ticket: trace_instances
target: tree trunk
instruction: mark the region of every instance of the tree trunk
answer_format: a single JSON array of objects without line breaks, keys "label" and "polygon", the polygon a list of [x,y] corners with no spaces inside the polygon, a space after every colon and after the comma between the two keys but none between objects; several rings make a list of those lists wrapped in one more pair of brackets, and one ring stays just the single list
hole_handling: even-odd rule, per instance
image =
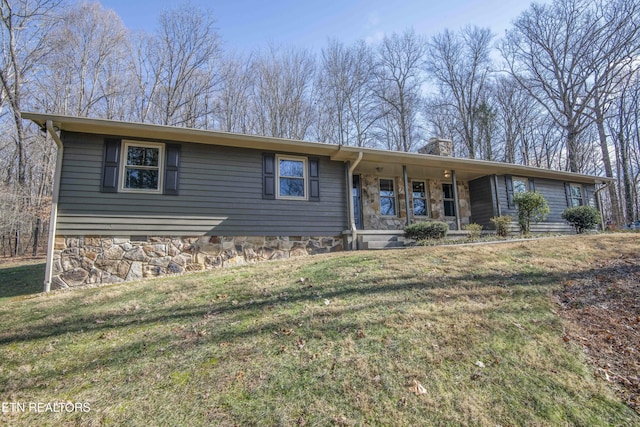
[{"label": "tree trunk", "polygon": [[[624,141],[625,141],[624,134],[621,127],[619,136],[620,142],[620,159],[622,164],[623,188],[626,203],[625,204],[625,216],[626,222],[631,222],[634,218],[634,214],[633,185],[631,179],[631,174],[629,166],[629,162],[628,151]],[[620,119],[622,123],[622,114]]]},{"label": "tree trunk", "polygon": [[40,218],[37,218],[34,232],[33,241],[34,241],[33,246],[32,256],[36,257],[38,248],[38,243],[41,226],[41,222]]},{"label": "tree trunk", "polygon": [[[614,177],[609,152],[604,125],[604,118],[599,98],[597,95],[594,100],[595,104],[594,113],[595,111],[597,130],[598,128],[599,139],[605,171],[606,177],[612,178]],[[612,213],[612,219],[615,224],[621,224],[623,219],[621,213],[620,205],[617,192],[614,185],[608,186],[609,196],[611,201]]]}]

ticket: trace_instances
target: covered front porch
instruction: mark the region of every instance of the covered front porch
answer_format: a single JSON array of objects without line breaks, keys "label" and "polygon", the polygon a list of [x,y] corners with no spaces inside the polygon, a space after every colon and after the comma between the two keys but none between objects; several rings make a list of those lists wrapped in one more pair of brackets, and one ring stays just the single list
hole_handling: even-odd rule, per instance
[{"label": "covered front porch", "polygon": [[[375,151],[367,150],[366,157],[359,153],[355,160],[348,161],[347,181],[350,185],[349,216],[351,228],[343,233],[351,249],[372,249],[404,246],[407,242],[403,231],[406,226],[416,222],[431,221],[440,221],[448,224],[450,231],[449,236],[454,238],[464,236],[463,226],[471,222],[471,205],[469,189],[469,180],[482,176],[479,172],[466,170],[458,171],[446,162],[453,159],[441,154],[442,148],[439,140],[434,150],[437,154],[425,154],[419,157],[416,154],[381,152],[379,157]],[[339,152],[334,158],[340,158]]]},{"label": "covered front porch", "polygon": [[[567,207],[583,205],[597,206],[602,213],[601,199],[596,194],[607,186],[595,187],[605,182],[602,178],[568,172],[542,169],[530,166],[451,157],[448,148],[450,141],[435,139],[417,153],[410,153],[342,146],[331,156],[332,160],[343,161],[347,163],[346,176],[349,227],[345,232],[346,248],[354,249],[401,246],[404,242],[403,229],[408,225],[423,221],[440,221],[449,224],[449,238],[465,236],[464,225],[478,222],[487,231],[494,229],[491,218],[498,216],[510,216],[514,219],[517,214],[513,201],[516,191],[539,191],[548,202],[551,210],[547,219],[535,225],[535,232],[571,233],[574,229],[560,216]],[[579,189],[578,196],[573,196],[569,189]],[[517,225],[514,221],[511,228],[516,229]]]}]

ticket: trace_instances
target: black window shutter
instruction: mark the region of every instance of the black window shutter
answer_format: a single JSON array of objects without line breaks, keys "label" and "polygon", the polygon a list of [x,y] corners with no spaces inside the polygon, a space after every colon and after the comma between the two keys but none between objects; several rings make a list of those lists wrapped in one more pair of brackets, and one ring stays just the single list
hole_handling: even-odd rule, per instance
[{"label": "black window shutter", "polygon": [[514,195],[513,184],[511,175],[505,175],[506,190],[507,196],[507,204],[509,209],[513,209],[515,208],[514,199],[513,201]]},{"label": "black window shutter", "polygon": [[566,202],[568,207],[572,207],[572,201],[570,184],[566,182],[564,184],[565,190]]},{"label": "black window shutter", "polygon": [[536,191],[535,187],[535,183],[533,178],[529,178],[528,180],[529,184],[529,191],[534,192]]},{"label": "black window shutter", "polygon": [[165,155],[166,159],[165,164],[164,189],[163,194],[168,195],[179,195],[179,174],[180,158],[181,146],[178,144],[166,144],[165,149]]},{"label": "black window shutter", "polygon": [[100,192],[118,192],[119,163],[120,159],[121,140],[117,139],[105,139],[104,146],[103,169],[102,174],[101,187]]},{"label": "black window shutter", "polygon": [[308,158],[309,170],[309,201],[320,201],[319,173],[319,158]]},{"label": "black window shutter", "polygon": [[275,199],[275,154],[271,153],[263,153],[263,199]]}]

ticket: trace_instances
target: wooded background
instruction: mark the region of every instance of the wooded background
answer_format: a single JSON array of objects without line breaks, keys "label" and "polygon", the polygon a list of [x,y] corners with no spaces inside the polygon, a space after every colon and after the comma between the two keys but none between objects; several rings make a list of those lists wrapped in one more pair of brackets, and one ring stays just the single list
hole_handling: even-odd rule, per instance
[{"label": "wooded background", "polygon": [[501,37],[474,25],[430,35],[408,30],[387,35],[376,45],[362,41],[350,44],[330,39],[319,53],[296,46],[276,46],[241,54],[225,48],[211,12],[188,4],[164,11],[153,33],[131,32],[116,14],[97,3],[72,3],[59,0],[0,0],[0,251],[3,256],[31,253],[37,243],[46,244],[56,146],[45,134],[21,117],[22,111],[30,111],[217,130],[414,152],[435,135],[454,141],[454,156],[505,162],[612,177],[617,181],[605,193],[609,207],[605,216],[619,226],[638,219],[640,168],[640,5],[638,0],[557,0],[547,4],[531,4]]}]

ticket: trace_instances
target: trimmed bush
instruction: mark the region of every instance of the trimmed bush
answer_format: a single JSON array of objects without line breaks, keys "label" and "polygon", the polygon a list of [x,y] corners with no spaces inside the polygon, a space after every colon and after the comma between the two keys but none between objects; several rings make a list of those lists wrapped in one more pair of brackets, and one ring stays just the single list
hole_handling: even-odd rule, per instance
[{"label": "trimmed bush", "polygon": [[500,237],[507,237],[509,232],[509,227],[513,219],[511,216],[497,216],[490,219],[494,226],[496,230],[496,235]]},{"label": "trimmed bush", "polygon": [[513,200],[518,212],[518,221],[520,228],[522,234],[526,236],[530,235],[530,226],[532,221],[537,222],[545,220],[550,211],[547,201],[544,198],[541,193],[529,191],[515,194]]},{"label": "trimmed bush", "polygon": [[472,240],[478,239],[481,235],[481,234],[483,227],[482,225],[475,223],[471,223],[473,224],[468,224],[463,227],[466,232],[467,230],[467,237]]},{"label": "trimmed bush", "polygon": [[586,231],[594,228],[600,222],[600,214],[598,210],[590,206],[579,206],[565,209],[561,215],[567,222],[573,226],[578,234],[584,233]]},{"label": "trimmed bush", "polygon": [[445,238],[449,230],[449,227],[447,223],[436,221],[432,221],[428,222],[420,222],[404,227],[405,237],[416,240],[416,241],[428,239],[440,239]]}]

